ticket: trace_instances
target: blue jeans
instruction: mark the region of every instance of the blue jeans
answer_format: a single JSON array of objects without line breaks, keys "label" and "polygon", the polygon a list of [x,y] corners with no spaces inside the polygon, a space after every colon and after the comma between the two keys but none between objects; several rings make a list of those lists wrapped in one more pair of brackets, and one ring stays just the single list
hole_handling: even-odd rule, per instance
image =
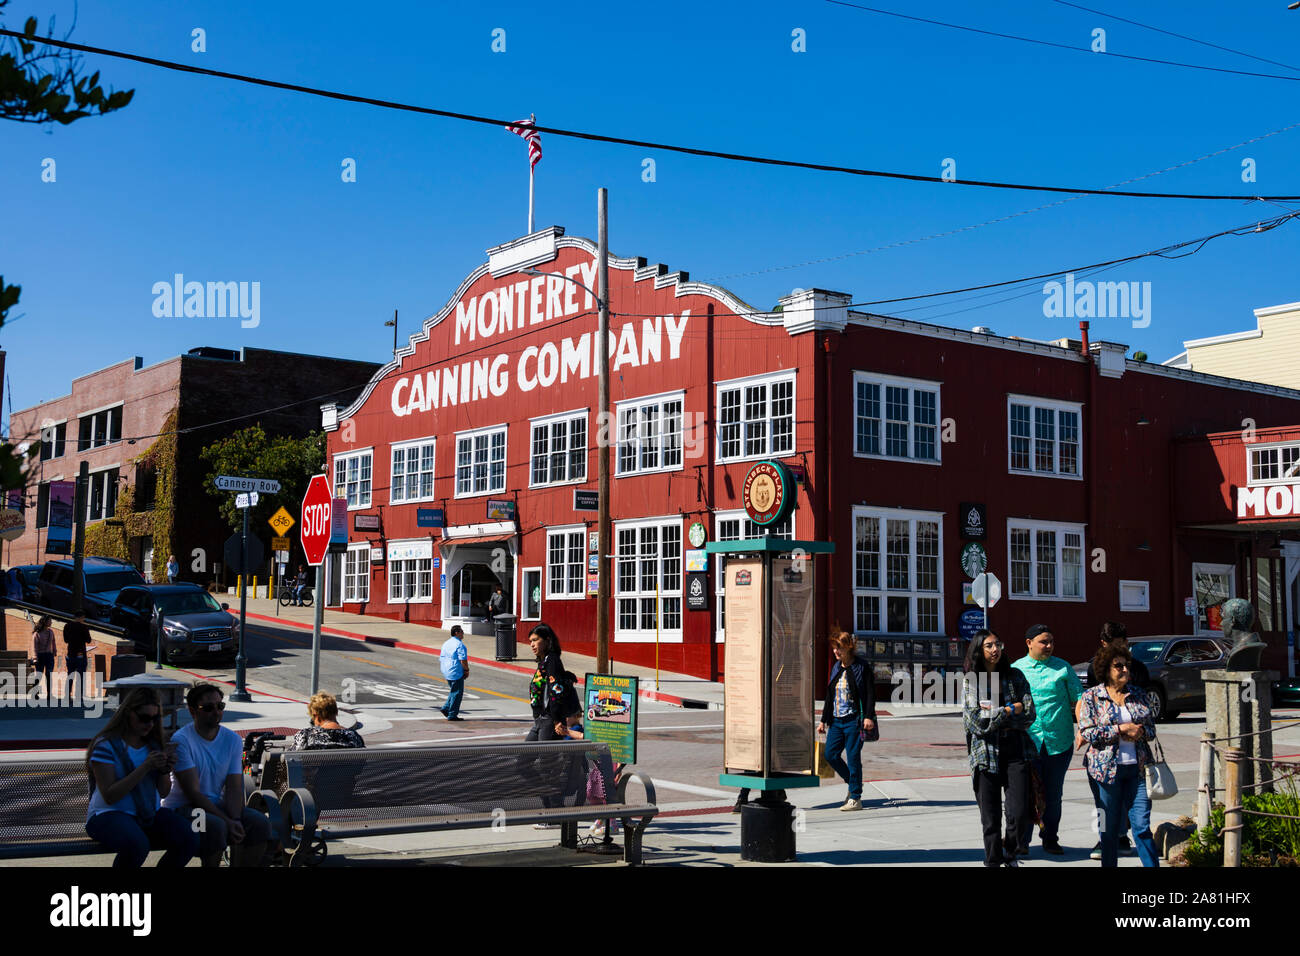
[{"label": "blue jeans", "polygon": [[[1084,767],[1085,775],[1092,793],[1095,807],[1100,811],[1104,811],[1101,794],[1100,786],[1097,782],[1091,775],[1087,773],[1087,765],[1085,760]],[[1129,822],[1126,816],[1121,816],[1120,823],[1120,830],[1118,838],[1121,839],[1128,836],[1129,830]]]},{"label": "blue jeans", "polygon": [[[855,715],[841,718],[834,718],[828,727],[825,754],[827,762],[848,785],[848,798],[860,800],[862,796],[862,768],[861,753],[863,744],[861,737],[862,723]],[[841,760],[841,753],[846,758]]]},{"label": "blue jeans", "polygon": [[162,849],[166,851],[159,862],[159,867],[183,867],[197,854],[199,845],[198,834],[193,832],[186,818],[167,808],[159,808],[149,825],[143,827],[136,816],[121,811],[110,811],[97,814],[88,821],[85,828],[89,836],[117,854],[113,866],[117,868],[141,867],[151,849]]},{"label": "blue jeans", "polygon": [[[1068,749],[1059,754],[1049,754],[1042,746],[1031,758],[1043,784],[1046,803],[1040,830],[1042,841],[1045,845],[1059,842],[1059,826],[1062,814],[1062,800],[1064,781],[1072,759],[1072,751]],[[1032,837],[1033,823],[1032,812],[1026,812],[1021,847],[1029,847]]]},{"label": "blue jeans", "polygon": [[449,694],[447,702],[440,711],[447,717],[458,717],[465,684],[464,678],[449,680]]},{"label": "blue jeans", "polygon": [[1098,783],[1102,807],[1102,867],[1117,867],[1118,843],[1121,830],[1120,823],[1127,815],[1138,855],[1144,867],[1158,867],[1158,855],[1150,829],[1150,804],[1146,790],[1145,781],[1136,764],[1118,766],[1114,784]]}]

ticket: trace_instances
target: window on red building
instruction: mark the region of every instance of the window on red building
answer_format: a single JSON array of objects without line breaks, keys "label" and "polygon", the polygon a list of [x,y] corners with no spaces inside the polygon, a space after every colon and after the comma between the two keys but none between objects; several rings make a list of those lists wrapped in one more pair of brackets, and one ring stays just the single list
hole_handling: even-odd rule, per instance
[{"label": "window on red building", "polygon": [[586,481],[587,471],[587,411],[572,413],[531,421],[532,435],[530,480],[532,486]]},{"label": "window on red building", "polygon": [[419,441],[394,445],[391,451],[390,503],[395,504],[434,499],[435,440],[431,438]]},{"label": "window on red building", "polygon": [[457,434],[456,497],[460,497],[504,491],[507,429],[504,425],[469,433]]},{"label": "window on red building", "polygon": [[795,376],[787,374],[740,382],[719,384],[717,393],[718,459],[724,461],[778,456],[792,453],[794,449],[794,410]]},{"label": "window on red building", "polygon": [[585,594],[585,546],[587,535],[585,525],[574,528],[547,530],[547,598],[583,598]]},{"label": "window on red building", "polygon": [[856,405],[855,414],[856,454],[860,456],[897,458],[938,463],[940,456],[937,435],[939,416],[939,384],[857,371],[855,375]]},{"label": "window on red building", "polygon": [[660,640],[681,641],[682,539],[681,518],[634,523],[622,522],[615,525],[616,549],[616,577],[617,637],[621,640],[655,640],[657,631]]},{"label": "window on red building", "polygon": [[1080,477],[1080,405],[1012,395],[1008,401],[1008,430],[1009,470],[1015,472],[1075,478]]},{"label": "window on red building", "polygon": [[1290,444],[1266,446],[1248,449],[1249,473],[1248,485],[1252,485],[1279,482],[1291,483],[1300,478],[1300,444]]},{"label": "window on red building", "polygon": [[372,465],[372,449],[345,455],[336,455],[334,463],[335,467],[335,479],[333,495],[347,498],[349,509],[370,507],[371,503]]},{"label": "window on red building", "polygon": [[1084,526],[1078,525],[1008,519],[1008,545],[1011,597],[1068,600],[1083,600],[1085,596],[1083,557]]},{"label": "window on red building", "polygon": [[683,401],[681,393],[673,395],[626,401],[617,405],[618,441],[617,472],[619,476],[631,474],[680,469],[682,465],[682,419]]},{"label": "window on red building", "polygon": [[940,558],[942,514],[866,508],[854,508],[854,579],[855,631],[859,633],[900,633],[943,634],[942,583]]}]

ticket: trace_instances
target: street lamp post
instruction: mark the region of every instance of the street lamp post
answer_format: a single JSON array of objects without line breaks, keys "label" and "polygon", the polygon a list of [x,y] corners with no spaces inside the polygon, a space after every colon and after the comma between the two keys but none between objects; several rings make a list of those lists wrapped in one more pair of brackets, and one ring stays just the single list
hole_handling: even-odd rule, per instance
[{"label": "street lamp post", "polygon": [[398,332],[397,321],[398,313],[395,308],[393,319],[384,323],[385,327],[392,326],[394,338],[393,341],[393,356],[396,358],[398,338]]},{"label": "street lamp post", "polygon": [[[607,190],[602,186],[598,191],[598,292],[569,276],[561,273],[547,273],[532,269],[521,270],[523,274],[537,276],[554,276],[570,282],[592,295],[598,305],[599,315],[596,348],[599,357],[598,374],[598,400],[599,410],[597,422],[598,476],[598,590],[596,671],[602,674],[609,668],[609,641],[610,625],[609,602],[610,573],[608,563],[611,556],[609,498],[610,494],[609,447],[612,442],[610,435],[615,424],[609,420],[609,352],[608,348],[609,322],[612,314],[609,309],[609,291],[607,217]],[[599,439],[602,434],[607,437],[604,442]]]}]

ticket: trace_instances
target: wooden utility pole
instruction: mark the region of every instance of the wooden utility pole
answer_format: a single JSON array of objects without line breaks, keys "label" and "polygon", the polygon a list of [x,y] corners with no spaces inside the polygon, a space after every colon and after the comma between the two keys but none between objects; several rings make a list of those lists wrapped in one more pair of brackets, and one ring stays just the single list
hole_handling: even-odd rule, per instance
[{"label": "wooden utility pole", "polygon": [[610,585],[611,579],[610,474],[609,467],[610,447],[615,439],[617,423],[610,419],[609,370],[609,351],[608,347],[610,292],[609,286],[607,216],[607,190],[603,187],[598,190],[598,292],[599,319],[596,347],[599,358],[598,375],[598,528],[597,653],[596,669],[598,673],[608,673],[610,645]]},{"label": "wooden utility pole", "polygon": [[1225,799],[1225,816],[1223,836],[1224,858],[1224,867],[1235,868],[1240,866],[1243,818],[1242,807],[1241,774],[1242,750],[1238,748],[1228,748],[1225,754],[1226,788]]}]

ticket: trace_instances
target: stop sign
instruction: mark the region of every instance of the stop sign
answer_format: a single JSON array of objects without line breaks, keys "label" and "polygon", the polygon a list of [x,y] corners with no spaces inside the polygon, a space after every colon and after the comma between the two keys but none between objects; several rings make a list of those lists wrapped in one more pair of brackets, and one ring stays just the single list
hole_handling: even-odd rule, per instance
[{"label": "stop sign", "polygon": [[301,543],[309,565],[318,566],[322,564],[329,545],[331,526],[331,494],[327,478],[320,473],[312,477],[302,503],[300,531]]}]

